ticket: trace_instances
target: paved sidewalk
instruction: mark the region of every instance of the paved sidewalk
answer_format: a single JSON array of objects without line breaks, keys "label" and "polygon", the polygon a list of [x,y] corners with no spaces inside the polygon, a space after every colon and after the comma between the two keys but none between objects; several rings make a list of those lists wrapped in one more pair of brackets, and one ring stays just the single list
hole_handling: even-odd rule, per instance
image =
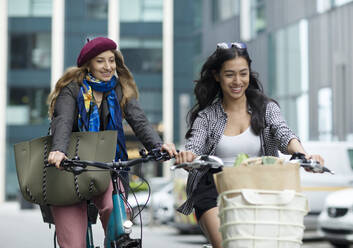
[{"label": "paved sidewalk", "polygon": [[[1,247],[21,248],[24,247],[53,247],[54,245],[53,241],[54,235],[54,226],[49,230],[49,224],[43,222],[40,210],[38,206],[32,209],[20,209],[20,206],[18,202],[6,202],[0,204],[0,233]],[[95,234],[95,241],[98,243],[103,243],[103,232],[98,224],[93,226]]]},{"label": "paved sidewalk", "polygon": [[[47,248],[53,247],[53,240],[54,228],[49,229],[49,225],[43,222],[40,210],[37,206],[33,209],[27,209],[21,210],[18,202],[6,202],[1,204],[0,205],[0,235],[1,247],[21,248],[26,247]],[[144,227],[143,232],[143,248],[149,248],[156,247],[157,243],[159,247],[180,248],[178,247],[189,248],[200,248],[206,241],[202,235],[180,235],[174,228],[164,225],[160,226],[148,227]],[[304,243],[303,248],[330,248],[331,246],[325,242],[310,238],[316,233],[312,232],[306,232],[305,235],[309,238]],[[99,220],[97,224],[93,226],[94,237],[95,245],[102,247],[104,236]],[[139,227],[135,227],[133,231],[134,237],[139,237],[140,233]]]}]

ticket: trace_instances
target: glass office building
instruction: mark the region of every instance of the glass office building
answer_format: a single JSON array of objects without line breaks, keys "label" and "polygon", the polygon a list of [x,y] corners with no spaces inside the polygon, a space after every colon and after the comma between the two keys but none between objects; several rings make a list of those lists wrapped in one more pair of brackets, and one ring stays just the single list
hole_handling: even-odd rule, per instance
[{"label": "glass office building", "polygon": [[311,0],[284,1],[278,0],[271,1],[259,0],[211,0],[204,2],[203,12],[202,53],[203,58],[209,55],[214,49],[217,42],[238,40],[247,42],[251,58],[253,59],[252,68],[259,73],[260,79],[264,86],[265,92],[279,102],[283,114],[289,125],[303,140],[336,141],[353,141],[353,113],[349,108],[353,103],[351,96],[353,89],[352,57],[353,51],[352,39],[353,32],[349,24],[352,23],[353,9],[353,0]]},{"label": "glass office building", "polygon": [[[51,73],[51,57],[52,53],[51,42],[52,32],[51,28],[53,0],[10,0],[8,4],[8,75],[7,90],[8,100],[7,104],[6,177],[6,199],[15,198],[18,193],[18,186],[14,162],[13,145],[19,142],[46,135],[48,131],[49,124],[46,101],[50,91]],[[163,131],[162,118],[162,99],[163,43],[162,36],[163,14],[163,0],[119,0],[120,14],[120,40],[118,46],[124,56],[126,64],[132,72],[140,92],[140,103],[148,118],[161,135]],[[174,76],[174,129],[175,143],[178,143],[181,136],[179,130],[181,124],[185,130],[185,121],[178,117],[186,118],[185,107],[189,107],[193,85],[193,74],[194,56],[200,49],[200,15],[193,12],[199,13],[200,0],[194,1],[181,0],[174,2],[175,15],[174,20]],[[65,0],[65,7],[64,68],[75,65],[77,56],[86,39],[98,36],[107,36],[108,30],[108,0]],[[135,156],[137,149],[143,146],[137,141],[126,124],[127,142],[131,156]],[[161,173],[160,167],[151,172],[156,175]]]},{"label": "glass office building", "polygon": [[[348,24],[352,22],[353,0],[300,0],[296,1],[232,0],[174,0],[174,94],[174,143],[182,144],[186,128],[185,116],[193,101],[192,91],[203,61],[214,51],[217,42],[241,40],[247,42],[253,62],[251,67],[258,72],[266,92],[280,103],[283,114],[289,125],[303,140],[337,140],[341,141],[353,139],[353,112],[349,109],[353,104],[350,96],[353,91],[353,78],[352,69],[353,47],[350,41],[353,36],[353,32]],[[51,64],[51,34],[52,0],[10,0],[8,4],[8,38],[9,42],[8,59],[6,189],[7,197],[13,197],[18,189],[13,156],[13,143],[45,135],[48,129],[46,98],[50,90]],[[120,0],[120,37],[119,46],[125,57],[126,63],[133,73],[139,89],[141,106],[152,123],[162,133],[163,129],[162,116],[163,105],[162,96],[163,48],[162,28],[163,24],[163,0]],[[101,35],[107,35],[108,0],[65,0],[65,37],[64,68],[75,65],[76,58],[86,39]],[[131,132],[127,129],[131,156],[136,153],[136,149],[140,146]],[[155,174],[161,173],[156,169]]]}]

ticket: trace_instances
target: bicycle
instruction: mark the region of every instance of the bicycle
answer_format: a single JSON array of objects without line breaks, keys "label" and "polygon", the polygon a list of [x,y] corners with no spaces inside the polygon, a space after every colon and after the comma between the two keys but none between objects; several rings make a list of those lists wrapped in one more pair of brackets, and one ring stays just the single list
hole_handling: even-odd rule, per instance
[{"label": "bicycle", "polygon": [[[199,169],[207,167],[214,169],[218,169],[223,167],[224,166],[223,161],[219,158],[215,156],[209,155],[202,155],[198,157],[192,162],[188,162],[172,166],[171,169],[172,170],[184,168],[182,169]],[[324,166],[320,165],[317,161],[309,159],[306,159],[304,154],[300,153],[295,153],[290,157],[290,162],[297,163],[299,163],[301,167],[310,171],[319,173],[324,172],[325,172],[332,174],[336,174],[331,170]]]},{"label": "bicycle", "polygon": [[[107,231],[105,241],[105,247],[116,248],[140,248],[142,245],[142,224],[141,227],[141,236],[137,239],[130,238],[130,234],[132,231],[132,220],[140,214],[144,207],[139,208],[138,214],[134,214],[131,208],[131,213],[130,220],[127,219],[127,215],[124,204],[129,205],[126,198],[119,187],[118,179],[124,180],[118,172],[129,170],[131,166],[147,162],[152,160],[157,161],[165,161],[171,159],[168,153],[160,151],[159,149],[153,149],[147,153],[144,149],[140,151],[140,158],[127,161],[115,161],[106,163],[102,162],[80,160],[78,157],[64,160],[61,165],[63,169],[77,175],[91,170],[86,167],[89,166],[110,171],[113,185],[112,199],[113,201],[113,209],[108,222]],[[90,202],[87,209],[88,223],[86,239],[86,248],[95,248],[93,240],[92,226],[96,220],[98,211],[92,205]],[[41,207],[44,222],[51,224],[55,224],[48,208]],[[56,237],[54,233],[54,247],[56,247]],[[55,165],[46,165],[49,167],[53,167]]]},{"label": "bicycle", "polygon": [[[218,199],[218,204],[220,209],[219,214],[220,219],[221,217],[221,223],[220,232],[222,233],[223,239],[222,246],[228,245],[231,240],[241,239],[241,237],[229,237],[229,232],[225,235],[222,232],[227,232],[227,228],[233,225],[237,222],[240,223],[245,224],[244,220],[239,220],[238,214],[242,209],[246,210],[247,206],[242,205],[242,203],[235,206],[233,201],[228,205],[220,203],[225,199],[228,201],[232,197],[239,193],[242,193],[243,190],[229,190],[225,192],[220,192]],[[201,155],[192,162],[188,162],[177,165],[172,166],[170,170],[181,169],[201,169],[205,168],[216,169],[220,169],[224,166],[223,161],[219,158],[215,156],[209,155]],[[320,165],[317,161],[311,160],[306,159],[304,154],[298,153],[294,153],[288,162],[293,163],[299,163],[299,165],[308,171],[317,172],[324,172],[333,174],[335,173],[326,167]],[[257,192],[261,194],[276,193],[280,192],[261,190]],[[249,220],[249,223],[256,225],[265,224],[266,227],[269,223],[258,221],[262,223],[250,222],[253,220]],[[237,214],[233,214],[230,221],[224,221],[224,220],[232,216],[228,213],[232,211],[238,211]],[[291,192],[292,197],[298,197],[295,195],[300,195],[304,200],[303,195],[294,193],[296,192]],[[208,244],[205,244],[201,247],[206,248],[212,248],[212,245]],[[252,206],[247,208],[255,209],[255,215],[258,215],[257,208]],[[265,206],[266,211],[270,211],[271,207]],[[249,190],[245,189],[244,191],[250,191],[247,193],[252,193],[253,190]],[[293,208],[289,210],[284,211],[292,211],[295,209]],[[255,237],[260,239],[264,237]],[[292,226],[296,225],[299,227],[300,225],[295,224]],[[223,223],[222,225],[222,216],[223,216]],[[281,210],[281,207],[277,208]],[[225,214],[226,211],[228,211],[226,215]],[[225,236],[228,236],[225,240]],[[281,197],[284,195],[282,193]],[[277,207],[275,205],[274,209]],[[246,237],[246,239],[250,237]]]}]

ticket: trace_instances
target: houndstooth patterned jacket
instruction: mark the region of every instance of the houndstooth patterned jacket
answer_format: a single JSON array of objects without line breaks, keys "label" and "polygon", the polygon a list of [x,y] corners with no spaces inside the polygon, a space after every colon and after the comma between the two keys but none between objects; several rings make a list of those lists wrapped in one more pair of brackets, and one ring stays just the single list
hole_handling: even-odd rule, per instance
[{"label": "houndstooth patterned jacket", "polygon": [[[218,101],[198,113],[198,115],[193,124],[191,132],[191,136],[187,141],[185,146],[186,150],[190,150],[197,155],[202,155],[206,154],[210,155],[214,155],[217,146],[224,132],[227,121],[227,116],[219,99]],[[285,154],[288,154],[287,148],[291,139],[295,138],[299,140],[297,136],[290,130],[282,116],[279,107],[276,103],[271,101],[266,105],[265,122],[265,127],[260,134],[261,148],[261,154],[268,156],[279,156],[278,150]],[[186,202],[177,209],[180,212],[187,215],[191,213],[193,209],[193,193],[197,186],[202,176],[208,172],[208,169],[198,170],[193,169],[189,173],[186,189],[187,195],[188,196]]]}]

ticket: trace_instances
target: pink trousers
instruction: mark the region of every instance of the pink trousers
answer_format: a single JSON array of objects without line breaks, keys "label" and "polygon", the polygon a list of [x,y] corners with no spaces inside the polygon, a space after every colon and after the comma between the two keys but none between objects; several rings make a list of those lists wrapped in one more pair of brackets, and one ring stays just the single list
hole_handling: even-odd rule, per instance
[{"label": "pink trousers", "polygon": [[[86,235],[88,223],[87,216],[87,202],[83,202],[78,204],[67,206],[53,206],[51,207],[56,229],[57,237],[60,248],[86,248]],[[100,218],[104,231],[106,231],[106,227],[108,223],[110,214],[113,208],[112,197],[112,193],[113,187],[111,182],[106,192],[101,195],[91,199],[99,211]]]}]

